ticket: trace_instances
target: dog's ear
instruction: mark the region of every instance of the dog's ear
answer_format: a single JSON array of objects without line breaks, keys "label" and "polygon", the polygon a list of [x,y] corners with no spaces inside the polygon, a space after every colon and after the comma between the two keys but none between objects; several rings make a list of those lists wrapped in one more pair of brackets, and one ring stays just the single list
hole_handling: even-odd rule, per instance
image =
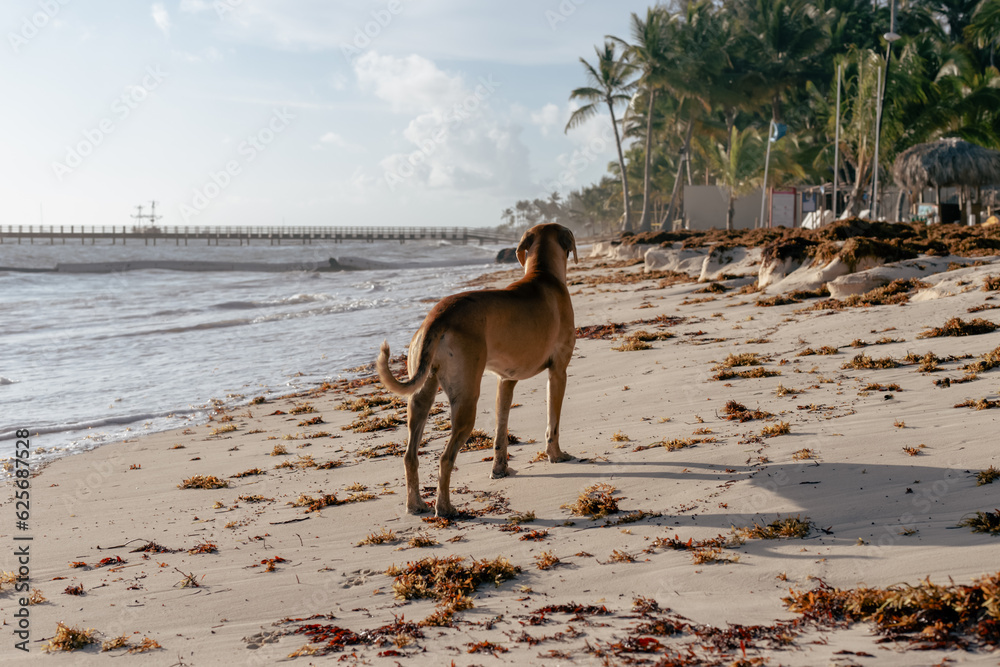
[{"label": "dog's ear", "polygon": [[535,238],[535,234],[530,229],[524,233],[516,250],[516,257],[523,268],[526,264],[526,255],[529,248],[533,245]]},{"label": "dog's ear", "polygon": [[578,259],[575,241],[575,237],[570,229],[562,228],[559,231],[558,240],[561,247],[568,253],[572,252],[574,261],[574,263],[578,263]]}]

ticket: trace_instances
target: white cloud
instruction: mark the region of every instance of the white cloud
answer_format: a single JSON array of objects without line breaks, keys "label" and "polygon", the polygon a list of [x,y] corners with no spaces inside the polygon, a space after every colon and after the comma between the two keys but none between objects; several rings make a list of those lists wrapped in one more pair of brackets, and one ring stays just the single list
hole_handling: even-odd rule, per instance
[{"label": "white cloud", "polygon": [[162,3],[154,3],[151,9],[152,17],[157,26],[165,35],[169,37],[171,26],[170,16],[165,7]]},{"label": "white cloud", "polygon": [[359,85],[390,105],[393,111],[415,113],[401,135],[410,145],[409,151],[392,154],[381,160],[385,182],[393,191],[398,187],[452,188],[462,190],[484,189],[499,192],[510,192],[529,186],[528,150],[520,138],[520,128],[500,119],[491,104],[493,96],[503,84],[489,77],[481,78],[470,85],[460,76],[444,72],[428,59],[413,55],[403,57],[385,56],[370,51],[357,59],[354,66]]},{"label": "white cloud", "polygon": [[404,57],[382,56],[372,50],[358,58],[354,64],[355,73],[363,90],[371,90],[379,98],[389,102],[395,112],[416,110],[424,112],[458,103],[464,94],[464,87],[460,77],[450,76],[438,69],[432,61],[417,55],[411,55]]},{"label": "white cloud", "polygon": [[540,110],[536,112],[532,112],[530,116],[531,122],[539,127],[542,134],[546,136],[554,129],[560,126],[565,126],[565,121],[561,120],[563,115],[557,105],[553,103],[548,103]]},{"label": "white cloud", "polygon": [[340,152],[346,151],[361,152],[366,152],[366,150],[362,145],[348,141],[337,132],[328,131],[318,138],[318,142],[311,146],[312,150],[317,151],[321,151],[331,149],[339,149]]}]

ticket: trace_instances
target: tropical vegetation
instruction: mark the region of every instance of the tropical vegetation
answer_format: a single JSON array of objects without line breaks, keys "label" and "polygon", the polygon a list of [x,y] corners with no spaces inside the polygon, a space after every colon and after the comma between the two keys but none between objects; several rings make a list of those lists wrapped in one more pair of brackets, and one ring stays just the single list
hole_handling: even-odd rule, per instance
[{"label": "tropical vegetation", "polygon": [[[891,165],[897,154],[916,144],[944,137],[958,137],[987,148],[1000,149],[1000,0],[885,0],[729,0],[725,2],[676,0],[631,16],[629,36],[607,35],[591,62],[581,57],[586,84],[568,92],[576,109],[565,129],[569,133],[583,123],[603,121],[613,126],[618,157],[599,181],[568,193],[553,192],[542,199],[518,202],[503,213],[504,226],[513,227],[555,220],[590,233],[668,229],[682,216],[684,184],[716,184],[729,194],[727,227],[732,227],[732,199],[763,185],[763,164],[772,122],[787,126],[787,136],[771,143],[768,186],[831,183],[834,171],[837,76],[841,71],[842,91],[839,182],[847,186],[849,211],[858,213],[875,177],[875,134],[879,132],[879,183],[891,180]],[[884,88],[880,133],[877,109],[881,84]],[[892,31],[900,37],[891,43],[884,38]]]}]

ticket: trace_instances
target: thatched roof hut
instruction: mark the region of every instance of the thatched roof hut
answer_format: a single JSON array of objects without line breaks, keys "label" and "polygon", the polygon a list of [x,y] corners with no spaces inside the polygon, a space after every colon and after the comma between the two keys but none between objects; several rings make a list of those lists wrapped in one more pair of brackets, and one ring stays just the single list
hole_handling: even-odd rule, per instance
[{"label": "thatched roof hut", "polygon": [[962,186],[975,187],[1000,184],[1000,152],[984,148],[957,138],[945,138],[937,141],[915,145],[899,154],[893,166],[893,175],[897,184],[911,191],[921,192],[928,187],[938,188],[950,186]]}]

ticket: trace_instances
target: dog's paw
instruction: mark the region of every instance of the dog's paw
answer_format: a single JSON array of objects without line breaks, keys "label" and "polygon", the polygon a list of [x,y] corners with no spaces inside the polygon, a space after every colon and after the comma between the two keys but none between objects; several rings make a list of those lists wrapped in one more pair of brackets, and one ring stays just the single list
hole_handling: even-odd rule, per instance
[{"label": "dog's paw", "polygon": [[512,474],[512,470],[506,465],[501,468],[494,468],[491,470],[490,477],[492,479],[501,479],[506,477]]},{"label": "dog's paw", "polygon": [[453,518],[458,515],[458,512],[453,505],[449,504],[445,505],[439,503],[436,507],[436,516],[440,518]]},{"label": "dog's paw", "polygon": [[417,515],[429,512],[432,510],[431,506],[422,500],[415,503],[407,503],[406,509],[409,514],[413,515]]}]

